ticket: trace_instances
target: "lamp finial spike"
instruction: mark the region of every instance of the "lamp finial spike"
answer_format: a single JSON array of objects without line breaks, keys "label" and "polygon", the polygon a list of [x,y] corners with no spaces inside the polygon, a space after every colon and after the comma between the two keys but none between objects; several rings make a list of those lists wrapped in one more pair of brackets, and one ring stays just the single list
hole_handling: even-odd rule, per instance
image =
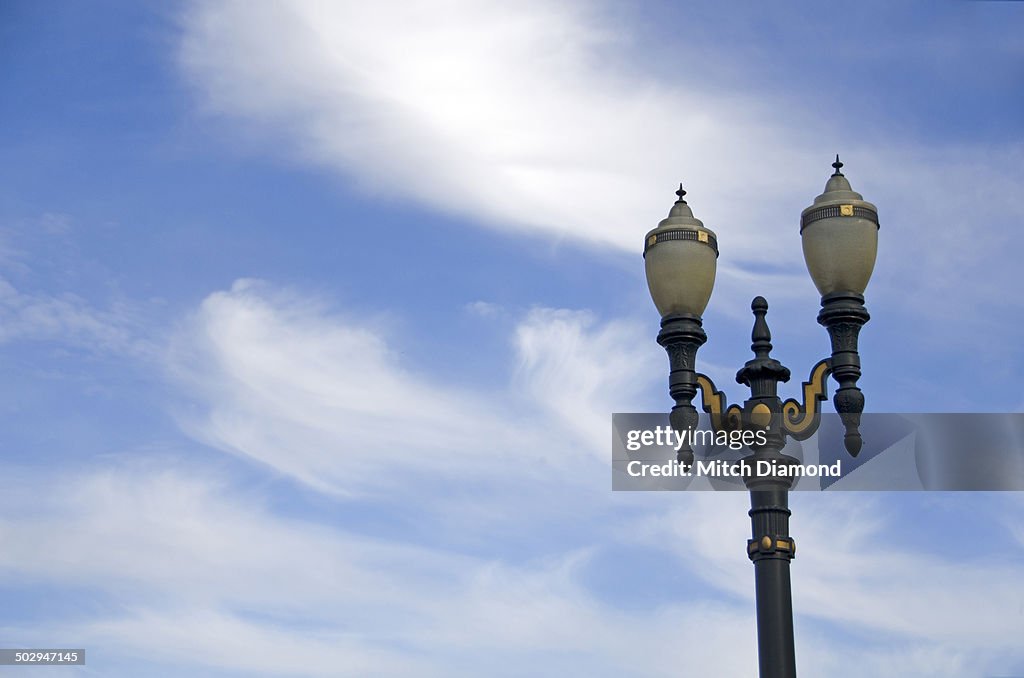
[{"label": "lamp finial spike", "polygon": [[686,192],[683,188],[682,182],[681,184],[680,182],[678,190],[675,193],[678,197],[677,203],[686,203],[684,197]]},{"label": "lamp finial spike", "polygon": [[838,152],[835,161],[831,166],[836,169],[832,176],[844,176],[841,171],[841,168],[845,165],[840,160]]}]

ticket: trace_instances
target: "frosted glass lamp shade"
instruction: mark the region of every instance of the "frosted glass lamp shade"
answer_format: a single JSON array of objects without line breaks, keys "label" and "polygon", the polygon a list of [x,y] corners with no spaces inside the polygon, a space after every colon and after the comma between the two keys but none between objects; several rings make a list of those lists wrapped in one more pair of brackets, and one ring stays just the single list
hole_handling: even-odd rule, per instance
[{"label": "frosted glass lamp shade", "polygon": [[852,292],[863,295],[872,274],[877,254],[878,226],[867,219],[835,217],[819,220],[804,229],[801,235],[805,262],[814,283],[822,296],[836,292]]},{"label": "frosted glass lamp shade", "polygon": [[701,316],[706,308],[713,290],[716,273],[718,252],[717,239],[713,231],[704,227],[702,222],[694,217],[690,208],[683,199],[685,192],[680,185],[679,196],[668,217],[645,236],[644,258],[647,282],[654,303],[662,317],[673,315]]},{"label": "frosted glass lamp shade", "polygon": [[[717,255],[713,249],[698,239],[681,239],[660,241],[646,251],[645,266],[648,286],[655,305],[662,316],[682,314],[701,316],[709,303],[716,275]],[[698,232],[688,231],[696,236]]]},{"label": "frosted glass lamp shade", "polygon": [[813,282],[822,296],[838,292],[850,292],[863,295],[874,269],[877,251],[879,226],[877,208],[851,189],[848,179],[838,171],[842,164],[837,160],[836,174],[830,177],[824,192],[801,214],[801,236],[804,259]]}]

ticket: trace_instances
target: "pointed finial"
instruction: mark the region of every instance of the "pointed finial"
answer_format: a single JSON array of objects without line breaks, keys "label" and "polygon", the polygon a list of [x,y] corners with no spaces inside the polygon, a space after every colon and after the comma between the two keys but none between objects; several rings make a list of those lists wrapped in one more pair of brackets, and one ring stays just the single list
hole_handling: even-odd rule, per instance
[{"label": "pointed finial", "polygon": [[832,176],[844,176],[841,171],[841,169],[844,165],[839,158],[839,154],[837,154],[836,159],[832,166],[836,170]]},{"label": "pointed finial", "polygon": [[738,383],[750,386],[752,397],[757,398],[769,396],[775,398],[777,383],[789,381],[790,371],[777,360],[769,356],[772,349],[771,333],[766,320],[768,304],[764,297],[758,296],[753,299],[751,306],[755,319],[751,335],[751,348],[755,357],[747,362],[743,368],[738,371],[736,378]]},{"label": "pointed finial", "polygon": [[770,331],[765,318],[768,308],[768,304],[765,298],[761,296],[757,296],[752,300],[751,309],[755,317],[755,321],[752,332],[752,348],[757,358],[768,358],[769,353],[772,348]]},{"label": "pointed finial", "polygon": [[678,197],[677,203],[681,203],[686,204],[686,202],[684,199],[686,192],[683,188],[682,183],[679,183],[679,189],[675,193]]}]

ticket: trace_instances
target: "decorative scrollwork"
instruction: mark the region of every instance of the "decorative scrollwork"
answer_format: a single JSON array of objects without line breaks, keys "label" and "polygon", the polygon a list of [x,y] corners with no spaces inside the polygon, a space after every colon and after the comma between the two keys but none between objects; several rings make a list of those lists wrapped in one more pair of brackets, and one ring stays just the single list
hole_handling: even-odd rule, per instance
[{"label": "decorative scrollwork", "polygon": [[713,431],[723,431],[740,430],[742,426],[741,408],[736,405],[728,406],[725,394],[717,389],[712,381],[707,375],[697,373],[696,378],[696,383],[701,392],[701,406],[704,412],[710,415]]},{"label": "decorative scrollwork", "polygon": [[827,398],[826,385],[827,380],[832,370],[831,359],[823,359],[812,368],[808,381],[804,382],[802,387],[803,404],[794,399],[785,400],[782,407],[784,432],[798,440],[803,440],[814,434],[820,421],[820,410],[819,403]]}]

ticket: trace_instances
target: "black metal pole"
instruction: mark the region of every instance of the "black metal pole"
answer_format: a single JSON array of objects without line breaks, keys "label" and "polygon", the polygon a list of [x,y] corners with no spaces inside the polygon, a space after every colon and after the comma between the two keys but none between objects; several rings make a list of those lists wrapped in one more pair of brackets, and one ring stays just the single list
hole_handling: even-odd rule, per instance
[{"label": "black metal pole", "polygon": [[791,466],[799,461],[782,453],[785,443],[781,417],[782,403],[777,393],[778,383],[789,381],[790,371],[769,355],[772,348],[770,331],[765,318],[769,306],[763,297],[756,297],[750,305],[755,316],[751,348],[755,355],[737,374],[737,381],[750,387],[751,396],[743,405],[744,428],[764,430],[766,443],[752,447],[753,454],[744,460],[754,473],[743,476],[750,493],[752,538],[747,542],[747,552],[755,567],[756,607],[760,678],[795,678],[796,671],[790,574],[790,562],[795,552],[795,545],[789,534],[788,492],[793,482],[792,476],[760,476],[759,462],[767,462],[774,466]]},{"label": "black metal pole", "polygon": [[[787,401],[788,420],[778,393],[778,384],[790,380],[791,371],[771,356],[771,333],[766,320],[768,305],[764,297],[756,297],[750,305],[755,319],[751,335],[753,356],[736,375],[737,382],[749,387],[750,396],[741,406],[726,407],[725,399],[708,377],[695,372],[696,351],[707,341],[700,317],[689,315],[670,315],[663,317],[658,342],[667,350],[670,360],[669,390],[675,402],[669,421],[676,431],[692,430],[699,424],[693,401],[699,387],[704,390],[703,408],[712,416],[712,426],[757,433],[757,443],[750,446],[751,454],[742,460],[744,482],[750,493],[751,538],[747,543],[747,553],[755,569],[755,594],[760,678],[796,678],[796,669],[790,563],[795,556],[795,543],[789,532],[788,496],[796,477],[793,473],[778,472],[779,468],[798,466],[799,460],[783,453],[788,435],[802,441],[817,428],[816,401],[824,398],[824,381],[837,364],[842,398],[837,397],[836,404],[847,425],[847,448],[859,448],[859,413],[856,380],[860,373],[855,334],[868,317],[856,296],[846,294],[828,298],[818,321],[827,327],[833,339],[833,357],[814,366],[811,379],[805,386],[805,401],[795,414],[814,417],[808,429],[794,413],[793,401]],[[686,444],[678,451],[678,462],[691,465],[695,455]],[[817,390],[806,388],[818,382]]]},{"label": "black metal pole", "polygon": [[789,534],[788,489],[777,488],[768,490],[752,490],[750,514],[753,538],[748,543],[748,554],[753,562],[755,571],[756,611],[760,678],[796,678],[796,667],[790,570],[790,563],[795,551],[794,543]]}]

